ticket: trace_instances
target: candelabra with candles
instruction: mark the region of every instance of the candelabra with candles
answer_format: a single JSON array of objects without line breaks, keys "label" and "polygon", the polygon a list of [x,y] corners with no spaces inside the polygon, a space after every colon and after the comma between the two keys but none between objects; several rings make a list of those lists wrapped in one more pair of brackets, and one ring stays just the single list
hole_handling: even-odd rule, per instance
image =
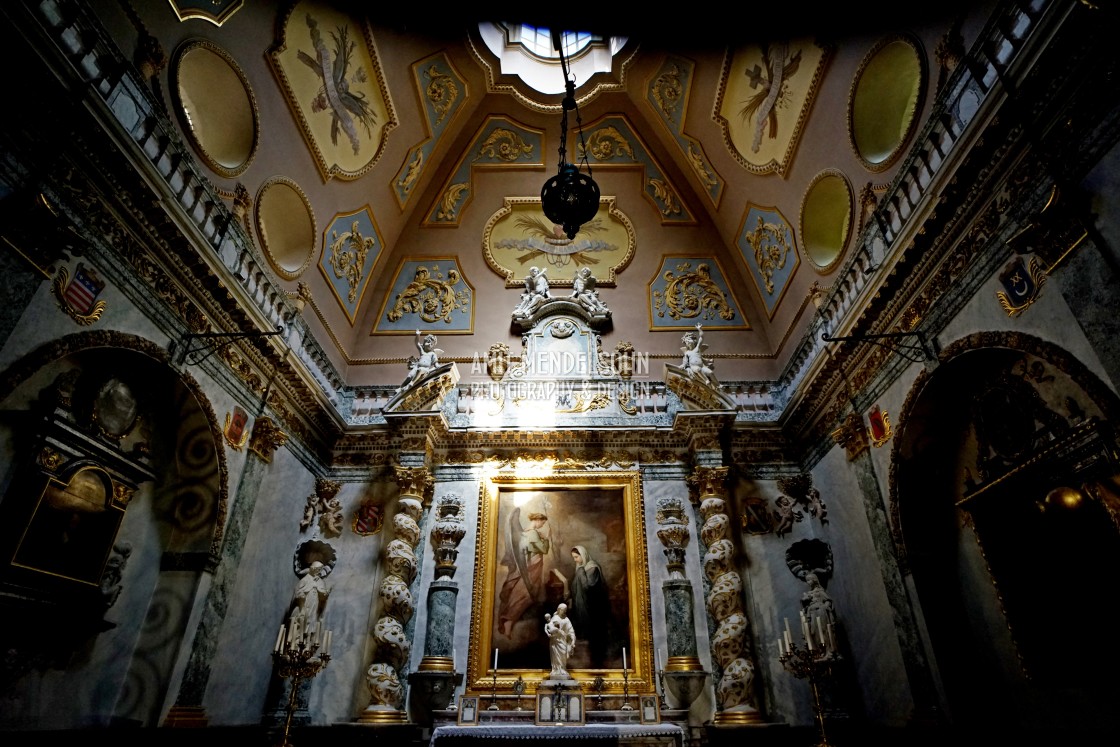
[{"label": "candelabra with candles", "polygon": [[824,625],[820,617],[813,618],[801,610],[801,622],[802,634],[805,644],[804,648],[797,646],[792,639],[788,617],[785,621],[785,631],[778,641],[779,660],[785,669],[799,679],[807,679],[810,684],[815,718],[820,732],[820,741],[815,747],[834,747],[828,740],[825,728],[824,711],[819,688],[823,679],[831,676],[832,668],[841,658],[836,643],[835,625],[831,621]]},{"label": "candelabra with candles", "polygon": [[323,629],[321,624],[314,628],[304,627],[302,617],[296,616],[292,620],[288,628],[280,627],[273,654],[278,676],[290,680],[290,685],[286,716],[281,740],[276,747],[292,747],[290,736],[291,725],[297,702],[297,695],[300,683],[304,680],[313,678],[327,665],[331,657],[329,653],[332,631]]}]

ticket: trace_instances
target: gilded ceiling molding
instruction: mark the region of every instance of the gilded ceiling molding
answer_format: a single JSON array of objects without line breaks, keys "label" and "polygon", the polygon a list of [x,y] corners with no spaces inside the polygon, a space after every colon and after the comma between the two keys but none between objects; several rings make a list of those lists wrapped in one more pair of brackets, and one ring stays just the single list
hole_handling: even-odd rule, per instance
[{"label": "gilded ceiling molding", "polygon": [[311,263],[318,241],[315,216],[309,199],[301,187],[293,180],[284,176],[273,176],[262,183],[257,192],[255,203],[256,228],[265,256],[273,270],[285,280],[297,279]]},{"label": "gilded ceiling molding", "polygon": [[371,208],[367,205],[353,212],[336,214],[324,231],[322,252],[317,265],[352,326],[374,271],[384,252],[385,245]]},{"label": "gilded ceiling molding", "polygon": [[826,169],[814,176],[802,197],[799,220],[800,247],[810,267],[820,274],[829,274],[843,258],[852,238],[853,190],[847,178],[840,170]]},{"label": "gilded ceiling molding", "polygon": [[708,329],[735,330],[750,330],[751,326],[746,318],[722,267],[715,256],[672,254],[663,256],[661,264],[648,284],[650,331],[694,329],[696,321],[701,321]]},{"label": "gilded ceiling molding", "polygon": [[398,123],[371,29],[366,21],[328,6],[302,0],[290,6],[278,23],[278,38],[267,54],[267,58],[324,180],[336,177],[347,180],[357,179],[373,167],[384,152],[389,134]]},{"label": "gilded ceiling molding", "polygon": [[432,154],[450,125],[470,98],[469,89],[463,76],[458,72],[445,52],[440,52],[413,64],[411,68],[427,133],[426,138],[409,150],[392,183],[393,192],[403,212],[417,185],[430,164]]},{"label": "gilded ceiling molding", "polygon": [[[506,75],[501,72],[499,62],[486,46],[475,27],[467,31],[467,46],[472,55],[485,74],[487,93],[500,93],[513,96],[519,103],[533,111],[544,113],[560,113],[563,109],[556,96],[547,96],[530,88],[515,75]],[[625,90],[627,70],[637,55],[639,45],[628,42],[625,47],[613,56],[611,73],[597,73],[579,88],[589,90],[576,97],[577,105],[582,107],[591,102],[602,93]],[[556,70],[557,81],[561,79],[562,72],[557,63]]]},{"label": "gilded ceiling molding", "polygon": [[758,206],[748,202],[738,232],[737,246],[763,301],[769,319],[773,319],[779,305],[800,262],[800,258],[793,232],[789,222],[776,207]]},{"label": "gilded ceiling molding", "polygon": [[699,140],[686,134],[683,129],[690,97],[694,63],[686,58],[669,55],[651,78],[646,87],[646,101],[675,140],[685,155],[702,190],[708,197],[714,208],[719,209],[725,182],[712,165]]},{"label": "gilded ceiling molding", "polygon": [[246,75],[229,52],[209,40],[195,39],[181,44],[173,56],[172,79],[169,83],[169,93],[182,122],[184,132],[203,162],[221,176],[232,179],[245,171],[255,158],[260,142],[260,112],[252,87]]},{"label": "gilded ceiling molding", "polygon": [[400,261],[371,331],[370,335],[413,335],[417,329],[430,328],[437,324],[439,334],[474,334],[474,287],[462,272],[455,256],[416,258],[404,257]]},{"label": "gilded ceiling molding", "polygon": [[196,19],[204,20],[220,27],[244,6],[244,0],[170,0],[168,1],[180,22]]},{"label": "gilded ceiling molding", "polygon": [[454,227],[459,224],[464,210],[473,197],[473,182],[477,167],[488,170],[513,168],[518,169],[543,170],[543,131],[521,125],[505,117],[491,115],[479,129],[440,190],[422,225],[426,227]]},{"label": "gilded ceiling molding", "polygon": [[881,172],[892,166],[905,151],[905,146],[916,129],[927,85],[928,72],[925,54],[920,41],[908,34],[896,34],[881,38],[862,60],[849,90],[847,110],[847,129],[849,145],[853,153],[870,172]]},{"label": "gilded ceiling molding", "polygon": [[548,281],[551,287],[572,287],[576,272],[582,267],[594,264],[597,287],[613,287],[616,283],[616,275],[626,268],[635,255],[636,237],[631,220],[617,207],[613,196],[601,196],[599,213],[596,218],[582,226],[574,239],[568,239],[561,229],[544,216],[540,197],[506,197],[503,206],[489,218],[483,232],[483,254],[490,269],[503,278],[507,288],[523,288],[528,265],[534,263],[546,267]]},{"label": "gilded ceiling molding", "polygon": [[660,164],[624,115],[610,115],[586,127],[584,141],[576,143],[576,159],[579,163],[586,157],[589,164],[595,169],[640,169],[644,195],[658,213],[662,225],[695,225],[697,221],[680,200],[678,191],[672,185]]},{"label": "gilded ceiling molding", "polygon": [[834,50],[831,45],[823,45],[807,39],[795,39],[761,45],[752,43],[727,52],[718,87],[712,117],[721,128],[727,150],[745,169],[758,174],[776,173],[784,177],[791,167],[795,151],[825,70]]}]

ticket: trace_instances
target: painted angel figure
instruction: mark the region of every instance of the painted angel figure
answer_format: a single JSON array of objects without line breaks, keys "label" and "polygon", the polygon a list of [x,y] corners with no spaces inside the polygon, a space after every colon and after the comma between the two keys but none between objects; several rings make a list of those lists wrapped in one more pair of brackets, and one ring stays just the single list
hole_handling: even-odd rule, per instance
[{"label": "painted angel figure", "polygon": [[589,267],[583,267],[577,271],[573,280],[573,289],[570,298],[578,302],[583,308],[592,313],[606,313],[610,311],[599,297],[596,287],[597,281]]},{"label": "painted angel figure", "polygon": [[402,391],[423,378],[439,366],[439,354],[445,352],[435,347],[437,340],[436,336],[432,334],[425,335],[422,340],[420,330],[415,331],[415,344],[420,354],[418,358],[410,358],[409,363],[410,372],[398,390]]},{"label": "painted angel figure", "polygon": [[695,378],[710,386],[716,386],[717,384],[712,367],[712,360],[704,358],[702,354],[708,346],[703,343],[702,325],[697,322],[696,327],[697,333],[687,332],[682,337],[683,348],[682,346],[683,358],[681,366],[691,378]]}]

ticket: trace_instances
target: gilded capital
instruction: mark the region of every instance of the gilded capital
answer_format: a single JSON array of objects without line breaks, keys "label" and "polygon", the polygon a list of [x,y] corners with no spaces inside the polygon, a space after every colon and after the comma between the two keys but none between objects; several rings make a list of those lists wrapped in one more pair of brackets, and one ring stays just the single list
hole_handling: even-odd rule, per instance
[{"label": "gilded capital", "polygon": [[429,470],[424,467],[411,468],[407,467],[394,466],[394,476],[402,496],[412,496],[420,499],[422,503],[426,504],[434,485],[434,478]]},{"label": "gilded capital", "polygon": [[702,502],[708,496],[722,496],[726,494],[726,489],[729,473],[729,467],[696,467],[686,480],[690,490],[690,500],[695,504]]},{"label": "gilded capital", "polygon": [[275,450],[286,443],[288,435],[280,429],[270,417],[262,416],[255,420],[248,450],[258,455],[266,463],[271,463]]}]

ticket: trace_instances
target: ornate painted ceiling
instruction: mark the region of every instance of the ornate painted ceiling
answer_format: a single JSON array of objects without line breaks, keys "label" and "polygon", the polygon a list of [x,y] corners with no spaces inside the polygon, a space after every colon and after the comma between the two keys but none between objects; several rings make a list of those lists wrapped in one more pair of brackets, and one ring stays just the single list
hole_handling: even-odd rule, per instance
[{"label": "ornate painted ceiling", "polygon": [[[578,109],[568,114],[567,161],[586,157],[603,195],[599,214],[571,241],[558,236],[540,208],[540,187],[557,169],[562,93],[540,93],[526,83],[530,58],[509,42],[501,60],[491,49],[503,35],[470,16],[366,12],[361,4],[170,1],[104,5],[102,14],[121,49],[152,65],[152,84],[214,187],[234,205],[278,285],[309,300],[304,317],[350,385],[398,384],[417,329],[437,333],[445,357],[465,361],[495,342],[511,341],[510,317],[529,267],[544,267],[556,293],[567,293],[577,270],[590,268],[615,319],[610,335],[666,361],[679,357],[681,332],[702,324],[723,380],[773,378],[813,311],[812,294],[828,287],[902,159],[938,87],[984,14],[959,14],[954,4],[919,19],[891,15],[888,4],[874,3],[859,12],[815,14],[770,9],[729,25],[708,14],[698,21],[569,16],[501,19],[601,34],[600,48],[572,55]],[[563,73],[556,62],[537,66],[538,87],[563,89]]]}]

